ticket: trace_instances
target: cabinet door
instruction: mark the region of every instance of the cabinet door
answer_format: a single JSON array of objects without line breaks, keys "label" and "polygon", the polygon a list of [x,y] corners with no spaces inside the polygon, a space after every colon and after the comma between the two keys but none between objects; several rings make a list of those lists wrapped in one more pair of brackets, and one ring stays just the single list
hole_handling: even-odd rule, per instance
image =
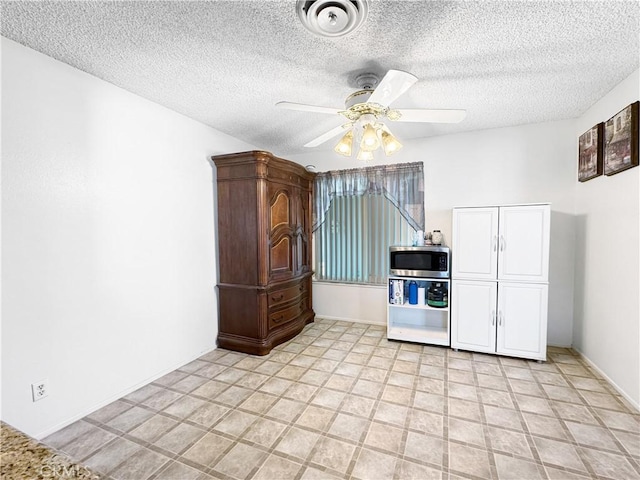
[{"label": "cabinet door", "polygon": [[497,275],[498,208],[493,206],[488,208],[458,208],[453,210],[452,278],[495,280]]},{"label": "cabinet door", "polygon": [[268,195],[269,201],[267,211],[268,233],[268,250],[267,254],[268,264],[268,278],[274,280],[288,278],[294,275],[294,251],[295,233],[292,227],[292,219],[294,204],[291,188],[287,185],[271,182],[268,186]]},{"label": "cabinet door", "polygon": [[302,274],[311,270],[311,226],[310,224],[311,220],[310,207],[311,203],[309,190],[302,188],[296,190],[296,194],[297,200],[295,204],[295,244],[296,250],[295,255],[296,261],[295,270],[298,274]]},{"label": "cabinet door", "polygon": [[532,205],[530,206],[513,206],[500,208],[499,229],[499,238],[498,279],[503,280],[538,282],[547,282],[548,278],[549,248],[550,205]]},{"label": "cabinet door", "polygon": [[453,280],[451,298],[451,347],[480,352],[495,353],[496,331],[496,312],[497,282]]},{"label": "cabinet door", "polygon": [[500,282],[498,292],[498,310],[497,353],[514,356],[542,360],[546,360],[548,286],[544,284],[531,284],[504,282]]}]

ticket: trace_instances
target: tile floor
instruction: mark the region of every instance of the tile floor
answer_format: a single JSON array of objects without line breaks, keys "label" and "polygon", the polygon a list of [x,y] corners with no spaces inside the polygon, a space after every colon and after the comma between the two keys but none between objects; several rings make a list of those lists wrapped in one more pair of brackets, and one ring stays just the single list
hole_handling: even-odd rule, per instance
[{"label": "tile floor", "polygon": [[274,349],[269,356],[258,357],[217,349],[46,438],[45,442],[112,479],[252,479],[259,480],[373,479],[582,479],[587,478],[640,479],[640,415],[570,349],[549,348],[549,361],[544,363],[450,350],[446,348],[387,341],[384,326],[318,319],[294,339]]}]

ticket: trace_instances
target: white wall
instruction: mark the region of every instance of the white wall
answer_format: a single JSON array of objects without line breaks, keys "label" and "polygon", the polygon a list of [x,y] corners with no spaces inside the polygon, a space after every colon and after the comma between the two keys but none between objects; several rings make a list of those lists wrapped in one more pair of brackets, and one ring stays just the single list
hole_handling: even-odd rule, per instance
[{"label": "white wall", "polygon": [[[215,347],[217,331],[214,172],[208,160],[210,155],[246,150],[254,147],[6,39],[2,41],[2,419],[29,434],[39,438]],[[50,396],[33,404],[29,384],[44,379],[49,380]]]},{"label": "white wall", "polygon": [[[572,341],[574,241],[573,197],[575,188],[574,127],[572,120],[472,132],[439,137],[406,141],[403,149],[389,159],[394,163],[424,161],[425,176],[426,230],[441,229],[448,245],[451,237],[451,209],[455,206],[548,202],[552,204],[550,285],[548,339],[551,345],[570,346]],[[386,322],[386,306],[384,289],[369,289],[354,293],[353,289],[342,289],[337,285],[314,283],[314,308],[317,315],[380,323]],[[298,155],[292,159],[304,165],[313,164],[321,171],[362,166],[358,160],[341,157],[332,152]],[[371,164],[385,162],[383,155]],[[375,294],[380,296],[381,302],[372,301]],[[317,299],[329,299],[326,303]]]},{"label": "white wall", "polygon": [[[617,386],[637,408],[640,404],[640,259],[640,166],[611,176],[601,176],[576,186],[576,262],[574,346]],[[637,69],[633,74],[598,102],[576,121],[574,136],[576,138],[593,126],[608,119],[628,105],[640,98],[640,75]],[[577,141],[573,153],[577,158]]]}]

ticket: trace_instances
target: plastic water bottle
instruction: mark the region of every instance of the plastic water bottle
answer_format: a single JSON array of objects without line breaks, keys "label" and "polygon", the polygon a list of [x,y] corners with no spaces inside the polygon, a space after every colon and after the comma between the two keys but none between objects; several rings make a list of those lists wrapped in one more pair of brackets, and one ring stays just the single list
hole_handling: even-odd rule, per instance
[{"label": "plastic water bottle", "polygon": [[416,282],[412,280],[409,284],[409,304],[414,305],[418,304],[418,286]]}]

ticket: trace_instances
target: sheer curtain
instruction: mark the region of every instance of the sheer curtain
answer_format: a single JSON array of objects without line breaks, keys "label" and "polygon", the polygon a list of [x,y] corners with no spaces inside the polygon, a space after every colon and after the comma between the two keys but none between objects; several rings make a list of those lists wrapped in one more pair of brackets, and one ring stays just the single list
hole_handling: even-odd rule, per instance
[{"label": "sheer curtain", "polygon": [[314,262],[315,280],[322,281],[367,284],[384,284],[388,273],[388,249],[390,245],[411,244],[415,230],[424,230],[424,211],[423,164],[417,163],[373,167],[321,173],[316,176],[314,198]]},{"label": "sheer curtain", "polygon": [[424,230],[425,223],[424,208],[424,179],[422,162],[376,166],[353,169],[323,172],[316,175],[314,190],[314,212],[313,231],[317,230],[324,222],[332,201],[335,197],[344,196],[383,195],[397,208],[399,212],[415,230]]}]

